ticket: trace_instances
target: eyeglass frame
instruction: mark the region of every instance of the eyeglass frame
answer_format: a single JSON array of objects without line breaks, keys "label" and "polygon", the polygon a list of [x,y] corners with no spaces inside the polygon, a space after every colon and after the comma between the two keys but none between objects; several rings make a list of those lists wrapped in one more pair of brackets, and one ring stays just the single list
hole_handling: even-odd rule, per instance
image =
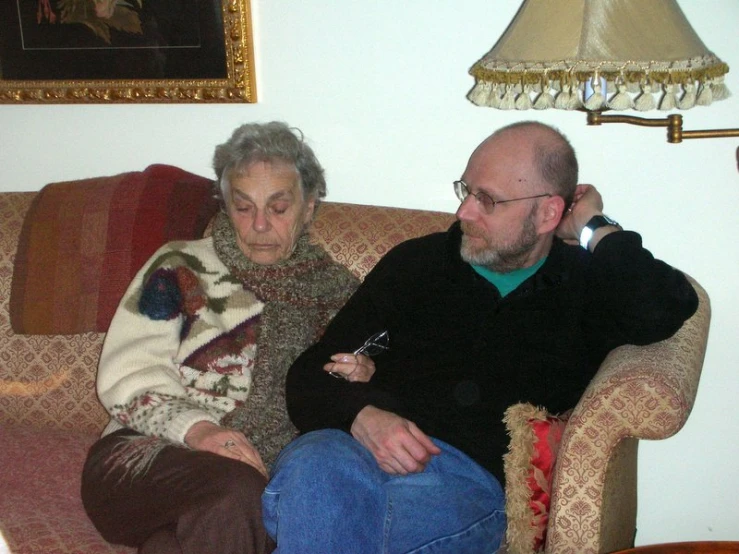
[{"label": "eyeglass frame", "polygon": [[[389,333],[387,330],[383,330],[372,335],[360,347],[353,351],[354,356],[361,354],[371,358],[385,352],[390,349],[389,342]],[[346,376],[337,372],[329,371],[328,373],[333,377],[339,379],[346,379]]]},{"label": "eyeglass frame", "polygon": [[[478,191],[476,194],[471,191],[469,186],[465,181],[460,179],[453,182],[455,193],[461,203],[465,201],[468,196],[473,196],[483,211],[488,215],[492,214],[496,205],[510,202],[554,196],[552,193],[544,193],[530,196],[504,200],[496,200],[489,194],[483,191]],[[485,201],[480,198],[487,199],[492,203],[491,207],[487,209]]]},{"label": "eyeglass frame", "polygon": [[389,333],[386,329],[370,336],[359,348],[353,351],[353,355],[363,354],[366,356],[371,358],[385,352],[390,349],[389,342]]}]

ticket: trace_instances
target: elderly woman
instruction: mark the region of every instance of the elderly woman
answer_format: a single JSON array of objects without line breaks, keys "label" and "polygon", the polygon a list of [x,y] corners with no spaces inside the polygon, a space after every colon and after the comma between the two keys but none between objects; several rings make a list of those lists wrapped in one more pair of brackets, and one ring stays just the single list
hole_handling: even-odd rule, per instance
[{"label": "elderly woman", "polygon": [[[242,125],[215,151],[214,166],[223,209],[214,220],[211,238],[169,243],[157,251],[135,277],[120,304],[106,336],[97,377],[98,394],[111,419],[100,440],[91,448],[83,471],[82,498],[89,517],[107,541],[139,547],[141,553],[242,553],[270,552],[274,546],[262,527],[260,498],[267,480],[268,468],[281,448],[297,434],[285,411],[284,378],[293,360],[322,334],[322,329],[358,285],[355,278],[310,241],[306,229],[326,188],[322,168],[298,131],[276,123]],[[375,367],[367,356],[338,353],[325,370],[353,381],[370,379]]]}]

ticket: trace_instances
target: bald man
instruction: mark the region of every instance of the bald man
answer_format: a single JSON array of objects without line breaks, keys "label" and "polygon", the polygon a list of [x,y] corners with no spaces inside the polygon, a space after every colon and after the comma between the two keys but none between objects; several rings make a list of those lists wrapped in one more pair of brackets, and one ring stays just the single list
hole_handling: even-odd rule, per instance
[{"label": "bald man", "polygon": [[[302,434],[281,453],[263,498],[264,523],[283,553],[491,553],[499,547],[505,531],[503,456],[509,442],[502,419],[507,407],[523,400],[557,413],[573,408],[609,350],[624,344],[646,344],[670,337],[697,308],[697,295],[682,274],[644,250],[639,234],[626,230],[604,214],[602,198],[594,187],[578,185],[578,165],[574,150],[560,131],[536,122],[521,122],[496,131],[475,149],[454,189],[461,203],[450,230],[405,242],[389,252],[372,271],[316,344],[299,357],[288,374],[286,395],[290,417]],[[352,383],[329,376],[332,353],[356,350],[369,336],[386,329],[390,336],[389,350],[375,357],[376,371],[369,383]]]}]

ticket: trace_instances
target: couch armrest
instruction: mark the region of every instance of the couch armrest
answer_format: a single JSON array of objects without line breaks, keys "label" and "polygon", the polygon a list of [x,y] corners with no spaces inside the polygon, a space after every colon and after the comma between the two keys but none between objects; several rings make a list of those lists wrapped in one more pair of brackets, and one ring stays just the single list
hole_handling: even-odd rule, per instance
[{"label": "couch armrest", "polygon": [[576,554],[607,552],[631,546],[634,538],[636,511],[636,439],[662,439],[670,437],[682,428],[693,407],[706,348],[710,317],[710,303],[707,293],[699,284],[689,277],[699,297],[699,308],[674,336],[664,341],[646,346],[627,345],[614,350],[606,358],[573,412],[564,433],[558,456],[552,489],[553,493],[547,537],[547,552]]}]

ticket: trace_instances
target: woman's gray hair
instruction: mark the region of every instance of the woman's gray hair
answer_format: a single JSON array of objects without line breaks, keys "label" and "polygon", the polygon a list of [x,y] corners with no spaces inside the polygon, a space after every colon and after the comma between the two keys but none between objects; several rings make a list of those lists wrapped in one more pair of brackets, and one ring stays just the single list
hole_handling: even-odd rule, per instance
[{"label": "woman's gray hair", "polygon": [[303,133],[299,129],[290,127],[284,123],[275,121],[267,123],[251,123],[242,125],[235,129],[228,141],[216,147],[213,159],[213,165],[217,178],[217,195],[223,204],[232,172],[239,172],[254,162],[282,161],[294,165],[298,173],[304,198],[313,198],[317,202],[326,195],[326,185],[323,168],[318,161],[313,151],[305,142]]}]

